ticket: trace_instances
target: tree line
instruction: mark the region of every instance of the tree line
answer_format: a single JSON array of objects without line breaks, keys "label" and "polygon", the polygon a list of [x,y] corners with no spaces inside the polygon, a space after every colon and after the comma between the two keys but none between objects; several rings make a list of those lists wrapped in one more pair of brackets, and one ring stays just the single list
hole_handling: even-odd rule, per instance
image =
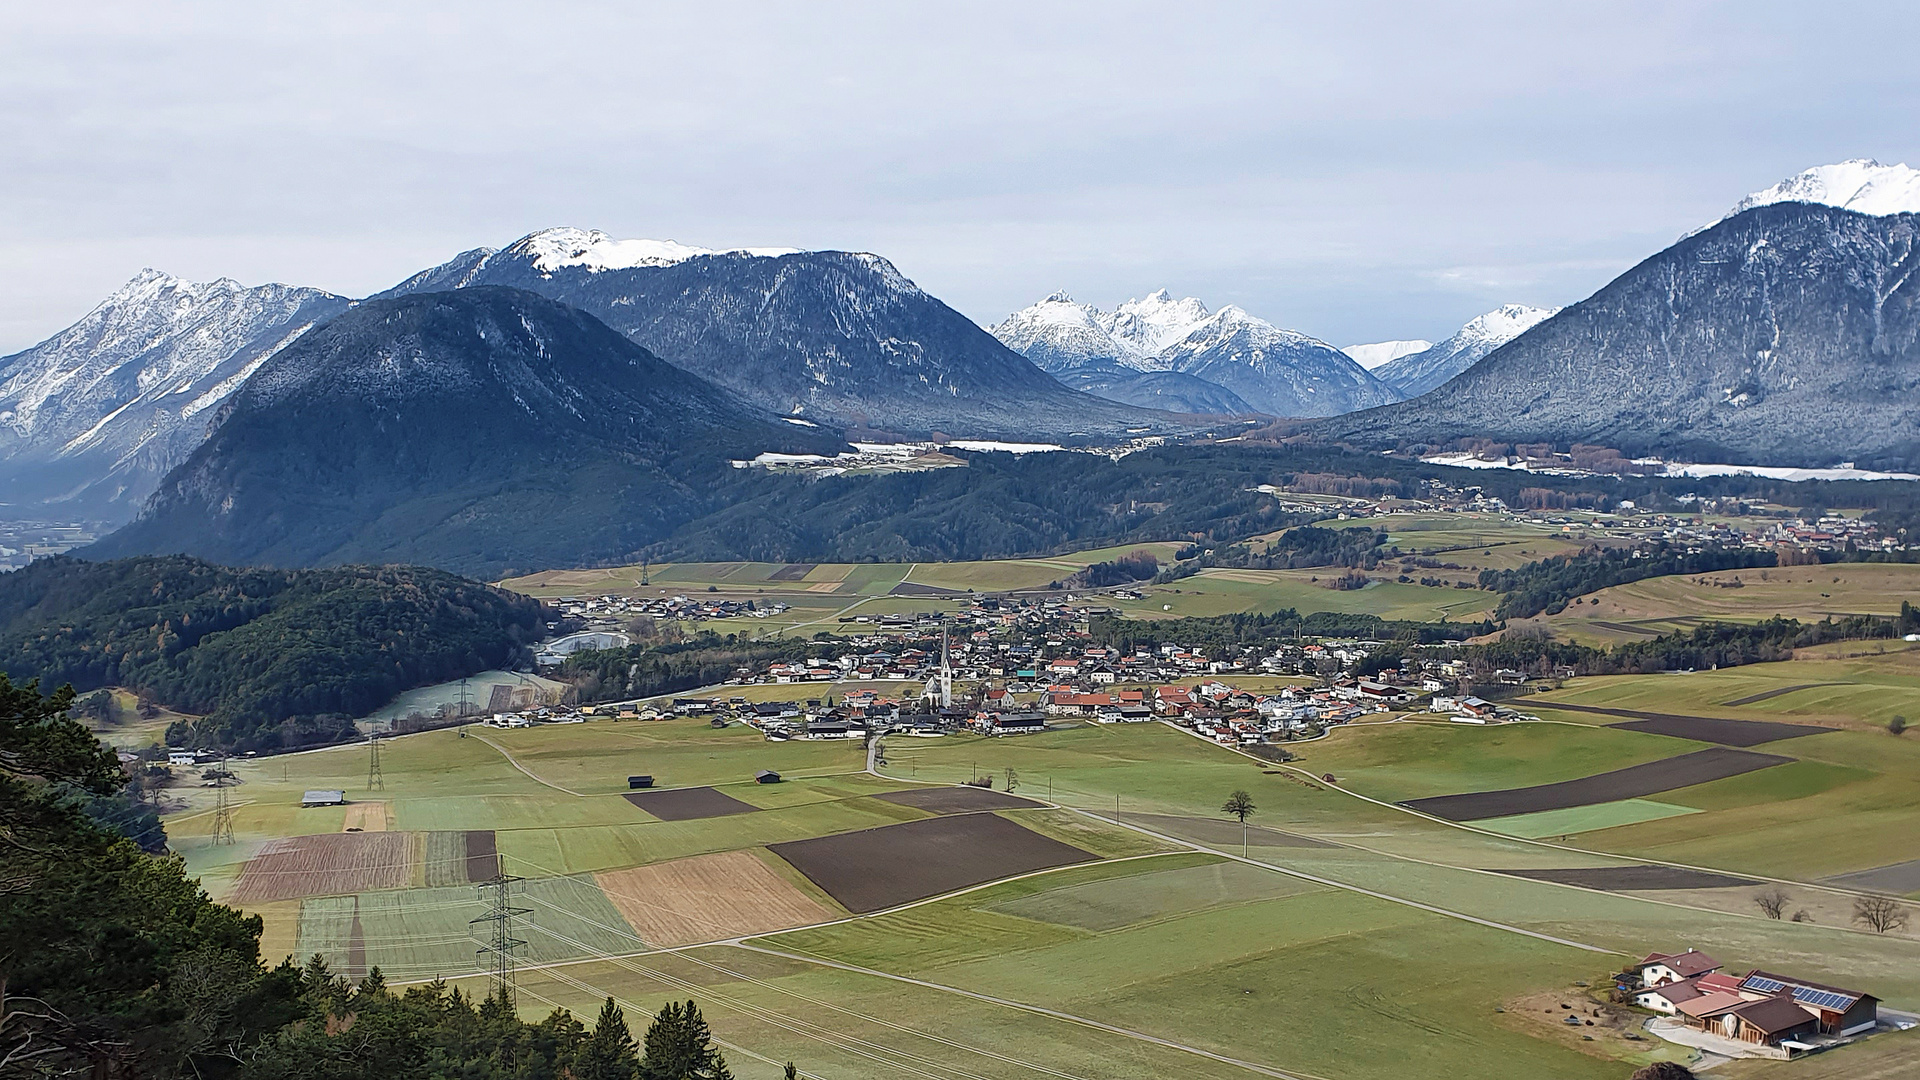
[{"label": "tree line", "polygon": [[668,1003],[636,1043],[619,1006],[608,998],[591,1028],[559,1008],[538,1022],[525,1022],[498,996],[478,1001],[440,981],[395,992],[375,968],[358,980],[331,971],[322,959],[264,964],[260,954],[261,918],[212,902],[177,857],[153,855],[87,815],[87,800],[110,797],[128,782],[114,754],[69,714],[71,687],[49,695],[0,675],[0,1002],[0,1076],[113,1080],[563,1080],[730,1080],[731,1073],[694,1001]]},{"label": "tree line", "polygon": [[1701,574],[1724,570],[1778,566],[1778,556],[1773,550],[1712,546],[1691,548],[1660,541],[1628,548],[1591,546],[1575,554],[1554,556],[1508,570],[1486,569],[1477,578],[1481,587],[1506,594],[1495,611],[1498,618],[1526,618],[1543,613],[1554,614],[1563,610],[1572,599],[1609,587],[1653,577]]},{"label": "tree line", "polygon": [[538,601],[431,568],[397,566],[291,570],[222,567],[184,556],[153,556],[94,562],[64,556],[41,560],[0,578],[0,670],[13,677],[89,690],[118,685],[181,712],[205,716],[197,722],[177,724],[166,733],[169,744],[266,751],[337,741],[354,735],[347,718],[366,714],[407,689],[521,663],[544,632],[543,607]]}]

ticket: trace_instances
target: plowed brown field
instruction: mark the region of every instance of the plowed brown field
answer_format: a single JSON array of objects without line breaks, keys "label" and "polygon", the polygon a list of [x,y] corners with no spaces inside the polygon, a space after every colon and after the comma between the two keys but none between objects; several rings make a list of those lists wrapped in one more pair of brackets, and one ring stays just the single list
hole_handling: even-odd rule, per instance
[{"label": "plowed brown field", "polygon": [[694,857],[625,870],[597,873],[596,882],[643,941],[656,946],[673,946],[786,929],[826,921],[839,915],[802,891],[750,852],[738,851]]},{"label": "plowed brown field", "polygon": [[352,894],[370,890],[404,888],[410,884],[414,859],[412,834],[402,832],[365,832],[310,835],[272,841],[246,863],[227,901],[241,903],[290,899],[311,896]]}]

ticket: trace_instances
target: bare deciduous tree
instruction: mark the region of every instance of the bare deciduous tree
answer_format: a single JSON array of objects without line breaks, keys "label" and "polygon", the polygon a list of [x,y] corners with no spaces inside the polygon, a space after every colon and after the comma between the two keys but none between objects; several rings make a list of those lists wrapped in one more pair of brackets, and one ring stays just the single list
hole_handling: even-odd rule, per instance
[{"label": "bare deciduous tree", "polygon": [[1883,934],[1907,926],[1910,914],[1905,907],[1890,897],[1869,896],[1855,898],[1852,920]]},{"label": "bare deciduous tree", "polygon": [[1776,920],[1781,919],[1791,899],[1790,895],[1777,885],[1754,895],[1753,902],[1767,918]]}]

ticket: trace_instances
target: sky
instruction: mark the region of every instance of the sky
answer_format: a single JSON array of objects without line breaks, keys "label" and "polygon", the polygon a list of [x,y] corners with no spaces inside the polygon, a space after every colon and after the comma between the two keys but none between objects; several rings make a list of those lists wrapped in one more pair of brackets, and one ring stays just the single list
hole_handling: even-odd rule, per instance
[{"label": "sky", "polygon": [[560,224],[714,247],[761,245],[874,251],[970,318],[989,324],[1057,289],[1104,307],[1163,286],[1343,344],[1408,337],[1437,339],[1498,303],[1570,304],[1753,191],[1810,166],[1857,157],[1920,164],[1920,68],[1909,61],[1920,5],[1824,3],[1043,3],[392,3],[90,3],[0,5],[0,354],[17,350],[69,324],[146,265],[198,280],[282,281],[364,296],[458,252]]}]

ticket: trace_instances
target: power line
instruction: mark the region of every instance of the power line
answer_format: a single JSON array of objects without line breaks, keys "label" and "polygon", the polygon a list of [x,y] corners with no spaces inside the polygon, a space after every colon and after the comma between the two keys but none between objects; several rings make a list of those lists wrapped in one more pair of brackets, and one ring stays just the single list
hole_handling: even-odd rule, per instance
[{"label": "power line", "polygon": [[227,756],[222,754],[214,781],[216,792],[216,807],[212,830],[212,843],[216,845],[229,845],[235,843],[233,823],[233,808],[230,804],[226,788],[229,773]]},{"label": "power line", "polygon": [[366,787],[369,791],[376,790],[384,790],[384,780],[380,762],[378,746],[378,731],[369,730],[369,768]]},{"label": "power line", "polygon": [[501,873],[477,886],[485,894],[491,889],[489,913],[470,920],[470,924],[492,923],[490,938],[476,951],[477,955],[490,956],[492,994],[510,1006],[514,1003],[515,951],[525,946],[527,941],[513,936],[513,919],[532,913],[529,909],[512,907],[511,902],[511,886],[522,878]]}]

